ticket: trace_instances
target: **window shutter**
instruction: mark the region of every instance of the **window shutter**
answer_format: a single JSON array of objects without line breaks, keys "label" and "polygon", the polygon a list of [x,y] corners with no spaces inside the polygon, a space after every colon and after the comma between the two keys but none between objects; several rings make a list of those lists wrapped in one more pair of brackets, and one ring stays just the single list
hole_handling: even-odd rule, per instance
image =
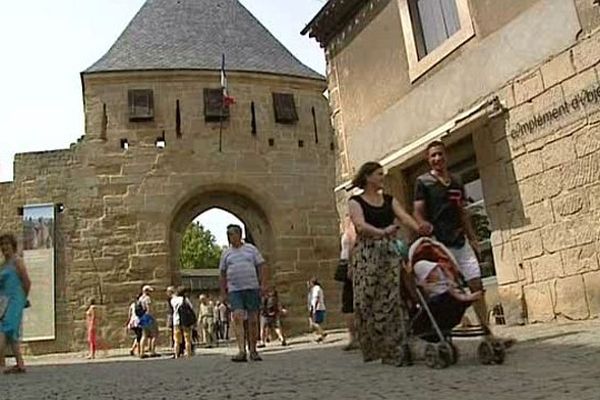
[{"label": "window shutter", "polygon": [[447,36],[448,38],[450,37],[460,30],[460,22],[456,0],[441,0],[442,11],[444,18]]},{"label": "window shutter", "polygon": [[140,90],[136,89],[137,90],[128,90],[129,119],[131,121],[152,121],[154,116],[153,97],[153,91],[149,89],[144,89]]},{"label": "window shutter", "polygon": [[204,88],[204,114],[206,122],[217,122],[221,120],[221,119],[226,120],[229,118],[230,113],[229,106],[223,107],[223,93],[221,89]]},{"label": "window shutter", "polygon": [[412,0],[416,2],[420,24],[420,29],[422,33],[425,46],[426,54],[431,52],[443,43],[455,33],[460,30],[460,22],[456,0]]},{"label": "window shutter", "polygon": [[298,121],[298,117],[293,94],[281,93],[272,93],[274,106],[275,118],[277,123],[289,124],[293,124]]}]

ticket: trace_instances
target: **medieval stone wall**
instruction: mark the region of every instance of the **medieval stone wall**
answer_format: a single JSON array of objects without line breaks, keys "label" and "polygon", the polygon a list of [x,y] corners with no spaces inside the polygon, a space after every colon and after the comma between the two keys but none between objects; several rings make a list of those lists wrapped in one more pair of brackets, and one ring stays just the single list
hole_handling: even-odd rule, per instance
[{"label": "medieval stone wall", "polygon": [[[82,349],[86,339],[84,314],[87,302],[93,297],[102,302],[100,336],[111,345],[128,345],[129,337],[123,328],[129,304],[145,282],[155,286],[155,312],[162,327],[166,313],[165,287],[179,282],[177,259],[183,229],[202,211],[217,206],[235,213],[250,229],[258,246],[267,256],[271,278],[291,312],[287,325],[292,332],[306,329],[306,281],[315,274],[323,279],[334,325],[338,320],[338,286],[331,279],[337,261],[339,244],[337,218],[332,189],[334,182],[334,158],[327,100],[323,97],[324,83],[317,81],[256,74],[229,73],[230,94],[236,98],[229,121],[223,123],[223,152],[218,152],[219,123],[205,123],[203,112],[203,88],[218,87],[218,72],[183,73],[158,73],[84,75],[86,122],[86,136],[69,150],[48,153],[17,155],[14,182],[0,185],[3,210],[0,230],[20,231],[17,207],[34,203],[64,203],[65,210],[58,217],[57,341],[31,344],[33,353]],[[128,122],[127,90],[131,88],[154,90],[155,119],[151,122]],[[299,120],[295,125],[275,124],[271,92],[294,93]],[[251,133],[250,102],[255,102],[257,133]],[[180,100],[181,136],[176,133],[176,100]],[[165,137],[165,148],[155,147],[157,137]],[[120,148],[121,139],[128,139],[129,149]],[[316,121],[311,117],[314,106]]]},{"label": "medieval stone wall", "polygon": [[487,208],[494,230],[492,238],[501,294],[513,320],[518,320],[524,303],[529,321],[545,321],[561,316],[571,319],[583,319],[600,314],[600,263],[600,206],[598,199],[600,192],[600,95],[597,64],[600,60],[600,36],[596,33],[513,80],[498,92],[509,110],[506,119],[494,122],[487,130],[473,136],[483,182]]}]

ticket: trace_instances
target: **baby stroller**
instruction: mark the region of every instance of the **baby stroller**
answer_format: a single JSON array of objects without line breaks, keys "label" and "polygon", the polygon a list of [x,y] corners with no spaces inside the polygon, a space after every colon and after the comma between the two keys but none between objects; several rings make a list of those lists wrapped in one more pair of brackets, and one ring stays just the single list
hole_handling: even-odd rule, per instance
[{"label": "baby stroller", "polygon": [[[440,243],[430,238],[420,238],[411,245],[409,252],[409,272],[403,288],[405,300],[410,310],[410,318],[407,328],[406,336],[415,336],[427,342],[424,353],[426,365],[432,368],[445,368],[458,361],[458,350],[451,339],[458,337],[479,337],[483,338],[478,348],[479,361],[484,365],[504,363],[505,355],[505,350],[503,342],[492,338],[488,329],[482,324],[474,329],[455,329],[460,323],[466,311],[472,304],[472,296],[464,292],[465,283],[458,269],[456,260],[446,247]],[[425,292],[422,279],[428,277],[438,266],[435,272],[443,275],[447,282],[455,285],[462,294],[441,289],[437,294],[433,288],[433,294]]]}]

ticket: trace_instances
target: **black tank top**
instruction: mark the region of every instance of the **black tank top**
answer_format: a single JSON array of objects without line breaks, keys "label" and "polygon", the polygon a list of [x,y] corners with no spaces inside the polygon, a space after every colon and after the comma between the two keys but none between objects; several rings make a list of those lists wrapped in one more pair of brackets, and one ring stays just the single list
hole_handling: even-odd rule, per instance
[{"label": "black tank top", "polygon": [[393,197],[389,195],[384,194],[384,202],[382,206],[376,207],[366,202],[361,196],[357,195],[350,198],[360,204],[365,218],[365,222],[377,228],[383,229],[393,224],[395,219],[392,203],[393,201]]}]

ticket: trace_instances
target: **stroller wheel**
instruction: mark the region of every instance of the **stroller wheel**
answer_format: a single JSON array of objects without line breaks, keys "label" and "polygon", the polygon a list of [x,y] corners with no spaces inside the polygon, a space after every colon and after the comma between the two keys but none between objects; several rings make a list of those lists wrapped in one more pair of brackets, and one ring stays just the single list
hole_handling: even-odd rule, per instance
[{"label": "stroller wheel", "polygon": [[444,355],[448,360],[450,365],[455,365],[458,361],[458,350],[455,345],[451,343],[448,341],[443,341],[445,342],[440,342],[438,345],[440,349],[440,351],[444,353]]},{"label": "stroller wheel", "polygon": [[488,341],[484,341],[479,344],[478,350],[478,355],[480,363],[484,365],[489,365],[494,363],[495,359],[494,349],[492,344]]},{"label": "stroller wheel", "polygon": [[443,341],[443,342],[438,343],[437,347],[439,362],[438,368],[446,368],[453,363],[453,355],[452,346],[447,342]]},{"label": "stroller wheel", "polygon": [[436,366],[438,362],[438,357],[437,350],[434,344],[428,344],[425,349],[425,361],[426,365],[430,368],[436,368]]},{"label": "stroller wheel", "polygon": [[445,342],[437,344],[428,344],[425,350],[425,357],[426,365],[431,368],[442,369],[447,367],[451,364],[452,358],[452,353],[450,347],[445,345]]},{"label": "stroller wheel", "polygon": [[493,362],[496,364],[503,364],[504,360],[505,360],[506,352],[505,347],[502,341],[494,341],[493,343],[492,341],[493,355]]},{"label": "stroller wheel", "polygon": [[410,348],[408,344],[403,344],[405,345],[400,346],[400,361],[399,366],[412,366],[413,364],[412,353]]}]

